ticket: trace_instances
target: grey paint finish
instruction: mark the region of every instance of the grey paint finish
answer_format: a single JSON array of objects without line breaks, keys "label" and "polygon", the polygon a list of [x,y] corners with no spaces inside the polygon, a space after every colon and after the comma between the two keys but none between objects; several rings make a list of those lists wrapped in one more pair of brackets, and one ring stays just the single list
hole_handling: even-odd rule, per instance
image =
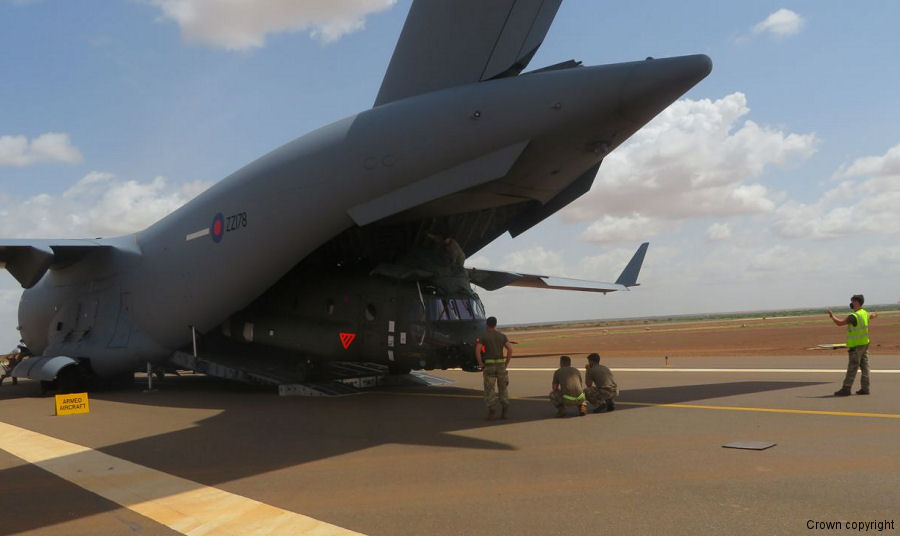
[{"label": "grey paint finish", "polygon": [[[288,143],[239,170],[147,229],[130,236],[83,241],[0,240],[0,260],[26,286],[45,275],[22,295],[19,312],[23,338],[32,351],[45,357],[68,356],[88,361],[93,372],[104,377],[131,370],[144,361],[161,362],[191,341],[192,329],[207,334],[262,296],[290,271],[354,229],[370,239],[406,220],[420,227],[440,217],[502,222],[462,241],[469,254],[516,225],[502,214],[525,216],[520,225],[533,225],[588,189],[586,176],[614,148],[711,71],[710,59],[700,55],[601,66],[558,69],[477,82],[491,63],[492,48],[472,61],[459,46],[451,50],[453,61],[479,71],[471,80],[454,72],[428,92],[420,91],[328,125]],[[486,32],[482,24],[493,23],[491,38],[514,63],[545,35],[559,2],[475,2],[470,7],[485,16],[452,19],[460,31]],[[408,27],[416,27],[450,3],[414,3]],[[429,78],[430,66],[415,67],[421,71],[396,71],[393,61],[385,82],[414,82],[416,75]],[[391,300],[389,287],[373,283],[378,299]],[[408,37],[402,37],[395,58],[407,53]],[[506,40],[523,41],[517,52]]]},{"label": "grey paint finish", "polygon": [[481,156],[408,185],[382,196],[351,208],[348,212],[356,224],[362,226],[453,193],[505,176],[521,154],[528,142],[524,141],[501,149],[493,153]]},{"label": "grey paint finish", "polygon": [[518,74],[526,65],[544,38],[562,0],[429,0],[413,2],[375,102],[376,106],[412,96],[490,79],[507,72],[512,75]]}]

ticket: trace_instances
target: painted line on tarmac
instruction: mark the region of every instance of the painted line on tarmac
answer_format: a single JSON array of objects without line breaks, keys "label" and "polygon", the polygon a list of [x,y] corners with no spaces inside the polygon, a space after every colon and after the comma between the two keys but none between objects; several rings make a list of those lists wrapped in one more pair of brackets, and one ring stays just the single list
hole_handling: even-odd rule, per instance
[{"label": "painted line on tarmac", "polygon": [[[687,368],[652,367],[648,368],[610,368],[614,372],[719,372],[760,373],[845,373],[847,369],[799,369],[777,368]],[[526,368],[509,368],[506,370],[519,372],[524,371],[554,372],[558,368]],[[900,374],[900,369],[882,369],[880,370],[872,369],[871,374]]]},{"label": "painted line on tarmac", "polygon": [[[669,403],[629,402],[616,400],[616,405],[626,405],[648,407],[660,407],[690,409],[722,410],[755,412],[813,415],[862,417],[877,418],[900,419],[900,414],[856,412],[849,412],[818,410],[806,410],[783,408],[769,408],[709,405]],[[427,397],[484,399],[483,395],[469,394],[437,393],[409,392],[374,391],[370,393],[403,396],[422,396]],[[513,400],[547,403],[547,399],[542,397],[509,397]]]},{"label": "painted line on tarmac", "polygon": [[59,477],[185,535],[196,536],[211,534],[246,535],[353,535],[362,536],[356,532],[235,494],[172,475],[96,451],[92,449],[15,426],[0,422],[0,448]]},{"label": "painted line on tarmac", "polygon": [[900,419],[900,414],[856,412],[825,411],[823,410],[806,410],[779,408],[742,407],[668,403],[618,402],[617,400],[616,405],[629,405],[651,407],[666,407],[696,409],[724,410],[793,414],[840,416],[879,418]]}]

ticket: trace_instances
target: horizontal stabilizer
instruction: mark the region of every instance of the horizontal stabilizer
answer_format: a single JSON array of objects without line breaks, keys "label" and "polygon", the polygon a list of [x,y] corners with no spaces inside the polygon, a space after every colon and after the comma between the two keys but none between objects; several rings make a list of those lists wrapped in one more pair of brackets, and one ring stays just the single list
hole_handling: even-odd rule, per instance
[{"label": "horizontal stabilizer", "polygon": [[468,269],[471,283],[491,291],[507,286],[514,286],[534,288],[595,292],[605,293],[623,290],[628,290],[628,287],[637,286],[636,281],[647,250],[649,243],[642,243],[615,283],[601,282],[512,272],[488,270],[473,268]]},{"label": "horizontal stabilizer", "polygon": [[105,248],[112,248],[107,244],[102,244],[94,240],[38,240],[16,239],[0,239],[0,267],[5,267],[24,288],[30,288],[36,284],[50,268],[61,266],[78,260],[90,252]]},{"label": "horizontal stabilizer", "polygon": [[560,5],[562,0],[415,0],[410,10],[375,102],[376,106],[404,98],[461,85],[519,74],[527,65],[543,41]]}]

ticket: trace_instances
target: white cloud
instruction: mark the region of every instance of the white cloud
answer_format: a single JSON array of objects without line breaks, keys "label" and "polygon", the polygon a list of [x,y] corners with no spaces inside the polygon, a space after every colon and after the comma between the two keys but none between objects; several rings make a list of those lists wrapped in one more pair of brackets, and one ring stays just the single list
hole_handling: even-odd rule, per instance
[{"label": "white cloud", "polygon": [[82,155],[71,143],[69,135],[65,133],[45,133],[29,141],[25,135],[8,135],[0,136],[0,166],[14,166],[21,167],[39,163],[53,162],[68,163],[82,163]]},{"label": "white cloud", "polygon": [[162,177],[157,177],[149,181],[121,180],[111,174],[93,171],[86,175],[61,194],[39,194],[28,198],[16,200],[0,196],[3,201],[0,211],[0,226],[5,236],[26,238],[31,237],[57,238],[109,236],[131,233],[145,228],[183,204],[207,187],[208,183],[196,182],[174,187]]},{"label": "white cloud", "polygon": [[545,250],[542,246],[537,246],[507,254],[499,265],[499,269],[509,271],[544,275],[565,276],[569,275],[570,271],[566,269],[566,264],[561,252]]},{"label": "white cloud", "polygon": [[471,257],[467,258],[465,264],[468,267],[480,268],[485,269],[491,267],[491,261],[487,256],[481,255]]},{"label": "white cloud", "polygon": [[772,34],[778,37],[784,37],[796,34],[800,31],[805,23],[805,19],[794,11],[782,8],[770,14],[765,20],[760,22],[753,27],[753,33],[757,34],[768,33]]},{"label": "white cloud", "polygon": [[312,37],[326,43],[332,42],[347,34],[363,28],[365,16],[391,7],[397,0],[315,0],[311,1],[277,0],[149,0],[151,4],[161,9],[165,17],[177,23],[186,39],[207,45],[235,50],[244,50],[263,46],[267,35],[288,32],[308,31]]},{"label": "white cloud", "polygon": [[706,233],[708,240],[713,241],[725,240],[731,237],[732,233],[730,225],[727,223],[714,223],[709,226]]},{"label": "white cloud", "polygon": [[900,144],[898,144],[888,150],[885,155],[879,156],[869,156],[856,159],[852,164],[839,170],[835,175],[835,178],[848,178],[869,176],[876,177],[883,177],[900,176]]},{"label": "white cloud", "polygon": [[900,174],[900,143],[891,148],[883,156],[869,156],[858,159],[835,174],[835,178],[845,178],[837,186],[823,193],[819,200],[809,204],[792,201],[786,202],[777,209],[773,226],[775,232],[787,238],[827,239],[853,235],[870,234],[882,235],[900,233]]},{"label": "white cloud", "polygon": [[605,215],[600,219],[595,221],[581,233],[580,238],[585,241],[592,242],[638,241],[645,239],[649,236],[654,236],[666,231],[667,225],[662,220],[654,219],[635,213],[634,214],[622,217]]},{"label": "white cloud", "polygon": [[817,139],[815,134],[788,133],[747,120],[739,121],[750,112],[743,93],[734,93],[718,100],[680,100],[669,107],[604,160],[591,191],[561,212],[568,222],[594,221],[581,238],[596,242],[644,239],[678,227],[678,221],[710,216],[719,217],[772,212],[781,196],[756,181],[769,165],[783,166],[808,159],[816,151]]}]

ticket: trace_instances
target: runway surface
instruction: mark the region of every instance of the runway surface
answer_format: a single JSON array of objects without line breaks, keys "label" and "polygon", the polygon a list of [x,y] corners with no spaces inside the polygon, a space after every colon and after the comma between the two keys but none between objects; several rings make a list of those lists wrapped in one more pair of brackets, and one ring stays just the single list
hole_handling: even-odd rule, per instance
[{"label": "runway surface", "polygon": [[[615,533],[622,534],[783,534],[806,533],[810,521],[893,521],[898,515],[896,500],[900,453],[900,355],[873,355],[872,395],[834,398],[846,359],[843,351],[789,357],[701,357],[673,359],[667,368],[659,357],[604,359],[615,371],[622,392],[616,412],[556,419],[547,398],[554,358],[516,359],[511,367],[512,419],[484,422],[480,375],[456,371],[434,372],[456,382],[441,388],[392,388],[341,398],[294,398],[197,376],[169,377],[158,392],[144,394],[138,389],[94,394],[89,415],[51,417],[52,399],[39,397],[34,382],[0,386],[0,534],[58,535],[133,534],[366,534],[370,535]],[[764,451],[727,450],[721,445],[737,440],[771,441],[777,446]]]}]

